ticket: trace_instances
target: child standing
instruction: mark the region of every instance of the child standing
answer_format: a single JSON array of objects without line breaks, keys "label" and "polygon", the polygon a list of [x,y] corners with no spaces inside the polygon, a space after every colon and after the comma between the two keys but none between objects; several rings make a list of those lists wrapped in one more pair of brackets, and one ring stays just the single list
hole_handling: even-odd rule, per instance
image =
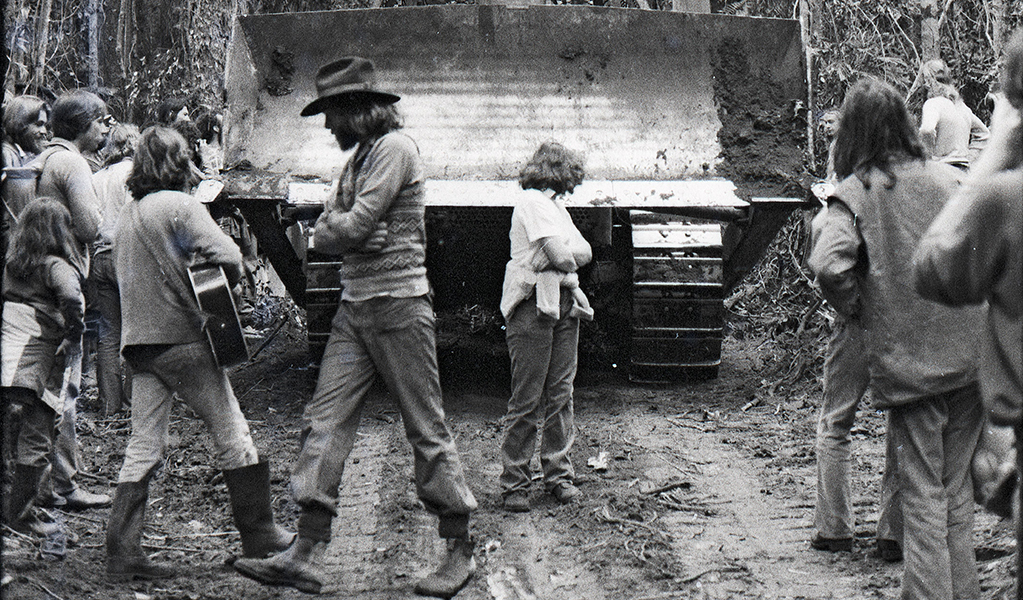
[{"label": "child standing", "polygon": [[525,192],[513,211],[510,233],[511,257],[506,269],[500,309],[507,323],[507,339],[512,369],[512,393],[507,410],[505,439],[502,445],[503,472],[500,479],[504,508],[515,513],[529,511],[528,488],[531,480],[530,464],[536,445],[538,431],[542,425],[540,453],[546,489],[561,503],[570,503],[580,494],[574,483],[574,472],[569,456],[574,439],[573,383],[577,368],[579,325],[580,318],[592,319],[592,312],[580,288],[576,270],[591,261],[591,247],[575,226],[562,201],[562,196],[573,191],[583,180],[584,170],[579,157],[558,143],[545,142],[536,152],[520,173],[519,183]]},{"label": "child standing", "polygon": [[5,495],[4,520],[7,525],[17,530],[48,536],[59,531],[59,524],[41,522],[30,509],[45,471],[48,466],[55,435],[55,420],[61,408],[60,392],[66,360],[74,360],[81,352],[81,338],[84,327],[84,300],[82,292],[85,265],[72,229],[71,215],[64,205],[50,198],[39,198],[27,204],[14,228],[3,277],[4,305],[2,319],[2,384],[6,407],[21,406],[22,420],[15,442],[15,469],[11,491]]}]

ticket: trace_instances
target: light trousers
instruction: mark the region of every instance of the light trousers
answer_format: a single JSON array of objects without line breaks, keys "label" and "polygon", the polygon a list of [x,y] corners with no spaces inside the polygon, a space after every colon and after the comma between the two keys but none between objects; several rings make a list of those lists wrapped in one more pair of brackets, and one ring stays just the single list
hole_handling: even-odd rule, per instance
[{"label": "light trousers", "polygon": [[[824,391],[818,420],[816,448],[818,476],[817,481],[817,499],[814,516],[814,526],[821,537],[832,539],[855,538],[851,488],[851,457],[852,447],[851,432],[859,404],[869,385],[870,379],[863,330],[857,321],[839,317],[835,323],[835,328],[829,341],[824,369]],[[880,511],[877,524],[876,537],[880,540],[889,540],[901,543],[902,531],[901,501],[898,484],[898,466],[893,445],[886,435],[886,462],[881,484]]]},{"label": "light trousers", "polygon": [[155,466],[162,462],[168,441],[170,417],[176,395],[205,423],[214,443],[216,467],[222,470],[231,470],[257,464],[259,460],[247,423],[234,394],[226,372],[218,367],[208,342],[204,340],[185,344],[158,346],[135,346],[126,348],[126,356],[134,369],[131,416],[132,430],[119,476],[118,483],[139,482]]},{"label": "light trousers", "polygon": [[369,391],[377,375],[381,376],[391,396],[397,401],[407,437],[413,449],[416,490],[427,511],[438,515],[440,537],[456,538],[468,536],[468,520],[477,503],[466,482],[461,461],[451,433],[445,421],[436,353],[435,319],[429,295],[413,298],[379,297],[357,302],[342,301],[332,323],[332,329],[325,348],[316,389],[304,412],[300,454],[294,467],[291,484],[295,501],[304,509],[299,521],[299,535],[322,541],[330,540],[330,521],[337,513],[337,501],[345,464],[355,442],[362,411]]}]

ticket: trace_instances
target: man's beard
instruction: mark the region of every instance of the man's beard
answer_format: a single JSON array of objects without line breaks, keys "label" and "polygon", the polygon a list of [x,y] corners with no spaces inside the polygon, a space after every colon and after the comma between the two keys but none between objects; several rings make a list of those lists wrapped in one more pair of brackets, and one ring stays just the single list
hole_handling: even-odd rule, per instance
[{"label": "man's beard", "polygon": [[359,142],[358,136],[351,134],[338,134],[334,136],[342,150],[346,151],[355,147]]}]

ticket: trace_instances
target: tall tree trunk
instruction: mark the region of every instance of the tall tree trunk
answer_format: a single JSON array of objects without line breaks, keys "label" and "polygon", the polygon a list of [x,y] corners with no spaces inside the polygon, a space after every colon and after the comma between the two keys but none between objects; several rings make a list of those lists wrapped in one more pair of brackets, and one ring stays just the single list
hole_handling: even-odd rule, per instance
[{"label": "tall tree trunk", "polygon": [[128,81],[131,70],[131,59],[134,46],[135,34],[135,21],[134,16],[135,6],[133,0],[120,0],[116,38],[116,51],[122,79]]},{"label": "tall tree trunk", "polygon": [[990,27],[985,28],[990,31],[990,40],[994,54],[996,58],[1000,57],[1005,42],[1007,9],[1005,0],[982,0],[983,6],[990,25]]},{"label": "tall tree trunk", "polygon": [[45,77],[45,72],[47,60],[47,51],[49,32],[50,15],[52,7],[52,0],[41,0],[39,8],[38,19],[38,26],[36,30],[36,42],[35,69],[33,75],[31,88],[34,93],[41,96],[40,90],[42,89]]},{"label": "tall tree trunk", "polygon": [[9,38],[11,45],[9,49],[9,55],[5,54],[5,58],[9,58],[9,62],[5,65],[4,72],[13,74],[5,84],[15,84],[13,90],[17,91],[28,83],[28,75],[30,71],[27,63],[31,54],[25,52],[26,37],[25,35],[30,9],[25,6],[24,0],[17,0],[6,14],[5,25],[14,35]]},{"label": "tall tree trunk", "polygon": [[934,59],[940,58],[939,32],[939,13],[938,0],[921,0],[920,4],[921,8],[921,60],[924,62]]},{"label": "tall tree trunk", "polygon": [[821,14],[821,0],[799,0],[799,17],[806,72],[807,98],[807,148],[810,167],[815,170],[818,164],[816,148],[817,103],[816,96],[816,77],[817,73],[815,57],[816,53],[815,49],[820,37],[820,27],[818,22]]},{"label": "tall tree trunk", "polygon": [[87,64],[87,80],[90,88],[95,89],[99,87],[99,43],[100,13],[102,9],[101,0],[88,0],[85,10],[87,33],[87,45],[88,49]]}]

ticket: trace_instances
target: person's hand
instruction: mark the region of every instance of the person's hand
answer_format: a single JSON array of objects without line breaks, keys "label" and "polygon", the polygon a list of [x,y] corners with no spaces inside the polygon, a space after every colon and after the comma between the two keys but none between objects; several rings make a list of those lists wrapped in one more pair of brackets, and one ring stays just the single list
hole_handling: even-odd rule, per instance
[{"label": "person's hand", "polygon": [[68,356],[78,343],[71,340],[65,338],[60,344],[57,349],[55,353],[56,356]]},{"label": "person's hand", "polygon": [[365,239],[360,249],[362,253],[373,253],[378,252],[386,246],[388,233],[388,225],[386,221],[382,221],[377,224],[376,229]]},{"label": "person's hand", "polygon": [[540,248],[539,251],[535,252],[531,260],[531,267],[533,271],[538,273],[551,268],[552,263],[544,248]]}]

